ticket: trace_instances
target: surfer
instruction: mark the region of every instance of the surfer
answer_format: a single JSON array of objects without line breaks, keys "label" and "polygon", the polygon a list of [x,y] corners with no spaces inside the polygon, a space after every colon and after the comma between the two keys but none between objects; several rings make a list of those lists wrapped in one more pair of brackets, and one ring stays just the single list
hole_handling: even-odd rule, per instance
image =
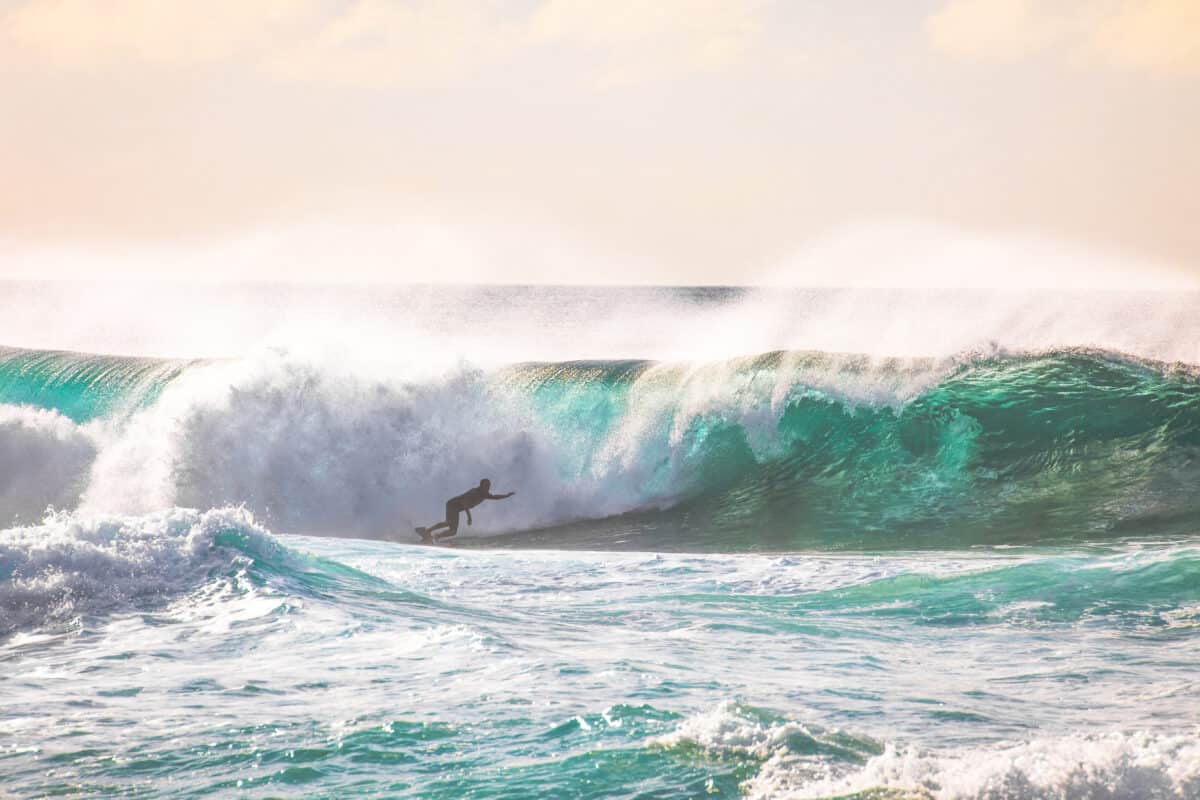
[{"label": "surfer", "polygon": [[[448,500],[445,507],[446,515],[445,520],[428,527],[417,527],[414,531],[420,535],[422,541],[429,542],[454,536],[457,532],[460,512],[466,511],[468,525],[472,524],[471,508],[479,505],[485,500],[499,500],[513,496],[515,492],[494,495],[490,493],[490,480],[485,478],[481,480],[478,486]],[[446,532],[434,537],[434,532],[446,527]]]}]

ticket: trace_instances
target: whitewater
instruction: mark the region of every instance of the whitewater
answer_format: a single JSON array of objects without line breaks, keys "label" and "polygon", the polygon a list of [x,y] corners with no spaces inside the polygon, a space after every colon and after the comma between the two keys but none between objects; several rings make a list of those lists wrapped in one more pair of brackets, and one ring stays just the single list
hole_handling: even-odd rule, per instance
[{"label": "whitewater", "polygon": [[[0,796],[554,798],[1200,798],[1200,296],[1185,293],[500,287],[163,287],[139,293],[77,285],[7,284],[0,302],[0,680]],[[513,499],[481,505],[452,548],[419,547],[411,528],[438,520],[445,500],[486,478]]]}]

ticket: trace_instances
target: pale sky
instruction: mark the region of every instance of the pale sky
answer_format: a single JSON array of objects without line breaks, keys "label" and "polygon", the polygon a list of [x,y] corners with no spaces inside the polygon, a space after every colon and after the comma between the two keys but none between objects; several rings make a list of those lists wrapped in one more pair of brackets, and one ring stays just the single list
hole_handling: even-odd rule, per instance
[{"label": "pale sky", "polygon": [[760,283],[883,285],[1091,284],[1180,286],[1200,281],[1200,0],[744,0],[440,0],[0,0],[0,277],[444,281],[595,283]]}]

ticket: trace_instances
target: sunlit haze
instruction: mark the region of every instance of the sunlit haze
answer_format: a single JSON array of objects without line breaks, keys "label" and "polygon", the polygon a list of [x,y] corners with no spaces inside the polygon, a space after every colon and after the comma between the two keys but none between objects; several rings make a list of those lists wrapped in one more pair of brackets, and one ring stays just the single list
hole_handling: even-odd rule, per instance
[{"label": "sunlit haze", "polygon": [[1200,3],[1190,0],[916,0],[894,3],[530,0],[499,2],[140,0],[0,0],[0,278],[548,283],[1107,287],[1172,288],[1197,285],[1200,271]]}]

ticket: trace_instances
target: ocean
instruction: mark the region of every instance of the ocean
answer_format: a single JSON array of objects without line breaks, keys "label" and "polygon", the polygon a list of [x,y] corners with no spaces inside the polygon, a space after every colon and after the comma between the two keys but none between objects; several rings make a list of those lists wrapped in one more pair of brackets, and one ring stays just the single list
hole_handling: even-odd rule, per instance
[{"label": "ocean", "polygon": [[[1200,798],[1200,296],[1183,293],[825,289],[6,284],[0,291],[0,797],[793,798]],[[480,504],[449,547],[420,546],[412,528],[441,520],[445,501],[486,478],[512,498]]]}]

